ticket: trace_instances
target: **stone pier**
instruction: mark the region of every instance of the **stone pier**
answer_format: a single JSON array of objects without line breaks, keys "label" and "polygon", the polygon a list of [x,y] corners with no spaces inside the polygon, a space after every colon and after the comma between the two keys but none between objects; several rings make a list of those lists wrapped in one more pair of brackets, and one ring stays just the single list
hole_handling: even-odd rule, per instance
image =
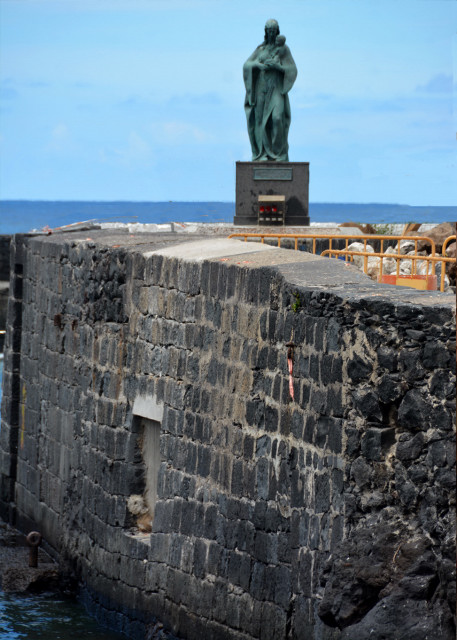
[{"label": "stone pier", "polygon": [[70,564],[84,585],[84,600],[101,621],[133,638],[157,638],[162,625],[170,635],[189,640],[337,640],[382,638],[446,640],[455,639],[455,296],[377,284],[341,261],[236,240],[92,230],[35,237],[18,235],[13,238],[0,441],[0,509],[2,516],[25,532],[37,528],[55,555]]}]

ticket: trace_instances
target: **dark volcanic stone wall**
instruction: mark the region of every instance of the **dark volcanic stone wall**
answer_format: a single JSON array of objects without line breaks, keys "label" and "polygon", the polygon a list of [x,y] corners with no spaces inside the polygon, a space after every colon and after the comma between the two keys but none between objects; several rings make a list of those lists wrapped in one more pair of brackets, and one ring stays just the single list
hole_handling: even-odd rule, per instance
[{"label": "dark volcanic stone wall", "polygon": [[324,596],[319,607],[319,616],[329,624],[345,628],[341,638],[345,640],[376,638],[452,638],[455,633],[453,617],[456,599],[455,582],[455,330],[447,310],[434,307],[395,306],[384,301],[366,301],[356,314],[357,322],[351,333],[351,341],[362,346],[347,362],[347,375],[353,404],[346,414],[345,539],[332,554],[323,573]]},{"label": "dark volcanic stone wall", "polygon": [[[6,322],[8,291],[6,283],[10,281],[10,244],[11,236],[4,235],[0,235],[0,330],[5,330]],[[3,353],[4,339],[4,335],[0,333],[0,353]]]},{"label": "dark volcanic stone wall", "polygon": [[10,248],[11,236],[7,235],[0,235],[0,281],[9,281],[10,277]]},{"label": "dark volcanic stone wall", "polygon": [[[101,620],[137,638],[158,637],[161,625],[179,637],[193,639],[356,639],[372,638],[445,639],[455,637],[454,527],[455,473],[455,305],[448,295],[378,286],[338,262],[277,250],[246,256],[223,254],[210,260],[179,259],[183,245],[174,247],[172,256],[158,254],[157,238],[142,238],[142,247],[122,233],[112,237],[91,231],[93,240],[78,234],[45,238],[16,238],[15,250],[22,267],[13,277],[4,379],[1,438],[1,509],[23,527],[38,526],[47,541],[86,583],[85,600]],[[139,398],[161,409],[160,466],[152,534],[141,534],[127,506],[128,497],[144,493],[148,461],[142,457],[143,428],[135,411]],[[293,341],[293,401],[289,393],[288,342]]]}]

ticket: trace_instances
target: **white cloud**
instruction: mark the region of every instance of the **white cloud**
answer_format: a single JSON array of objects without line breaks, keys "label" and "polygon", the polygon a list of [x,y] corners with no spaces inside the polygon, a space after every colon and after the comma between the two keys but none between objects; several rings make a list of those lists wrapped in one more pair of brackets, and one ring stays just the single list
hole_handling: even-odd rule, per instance
[{"label": "white cloud", "polygon": [[67,150],[70,143],[70,133],[67,125],[63,123],[59,123],[52,130],[49,143],[45,146],[47,151],[55,152],[59,153]]},{"label": "white cloud", "polygon": [[12,78],[6,78],[1,81],[0,88],[0,96],[2,100],[8,100],[15,99],[19,95],[16,89],[16,81]]},{"label": "white cloud", "polygon": [[452,84],[452,76],[449,74],[440,73],[433,76],[425,85],[421,85],[417,86],[416,91],[420,92],[435,93],[451,93],[453,88]]},{"label": "white cloud", "polygon": [[150,146],[139,134],[132,130],[128,137],[126,145],[120,148],[108,149],[102,149],[99,154],[99,157],[102,162],[114,162],[117,164],[122,164],[128,166],[149,162],[152,156],[152,151]]},{"label": "white cloud", "polygon": [[208,132],[198,127],[191,123],[180,121],[169,121],[167,122],[157,122],[152,124],[149,129],[154,137],[159,143],[176,145],[197,144],[203,144],[211,141],[212,137]]}]

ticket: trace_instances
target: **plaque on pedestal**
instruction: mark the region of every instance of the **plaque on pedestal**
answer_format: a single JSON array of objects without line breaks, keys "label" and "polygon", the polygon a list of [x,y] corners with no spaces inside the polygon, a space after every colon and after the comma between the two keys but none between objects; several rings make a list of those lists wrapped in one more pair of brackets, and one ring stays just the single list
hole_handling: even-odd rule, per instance
[{"label": "plaque on pedestal", "polygon": [[259,196],[271,196],[276,195],[285,197],[285,226],[309,226],[309,163],[305,162],[236,162],[236,207],[234,221],[234,225],[257,226],[262,217],[258,215],[263,202],[259,201]]}]

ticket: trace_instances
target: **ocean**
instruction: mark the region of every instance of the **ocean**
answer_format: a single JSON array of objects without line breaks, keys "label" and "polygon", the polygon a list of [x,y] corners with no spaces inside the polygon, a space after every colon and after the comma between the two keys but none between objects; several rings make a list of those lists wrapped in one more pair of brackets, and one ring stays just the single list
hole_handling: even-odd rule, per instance
[{"label": "ocean", "polygon": [[[114,222],[165,223],[170,222],[195,222],[232,223],[235,212],[235,202],[102,202],[3,200],[0,204],[0,234],[25,233],[33,229],[40,229],[47,226],[53,228],[87,220]],[[347,222],[388,224],[413,222],[420,223],[437,223],[457,220],[457,206],[440,207],[436,206],[413,206],[394,204],[310,203],[309,208],[311,223],[340,223]]]},{"label": "ocean", "polygon": [[4,593],[0,590],[0,639],[5,640],[127,640],[125,635],[116,633],[103,628],[92,618],[88,616],[81,604],[71,599],[59,597],[52,593],[23,595],[12,593]]}]

